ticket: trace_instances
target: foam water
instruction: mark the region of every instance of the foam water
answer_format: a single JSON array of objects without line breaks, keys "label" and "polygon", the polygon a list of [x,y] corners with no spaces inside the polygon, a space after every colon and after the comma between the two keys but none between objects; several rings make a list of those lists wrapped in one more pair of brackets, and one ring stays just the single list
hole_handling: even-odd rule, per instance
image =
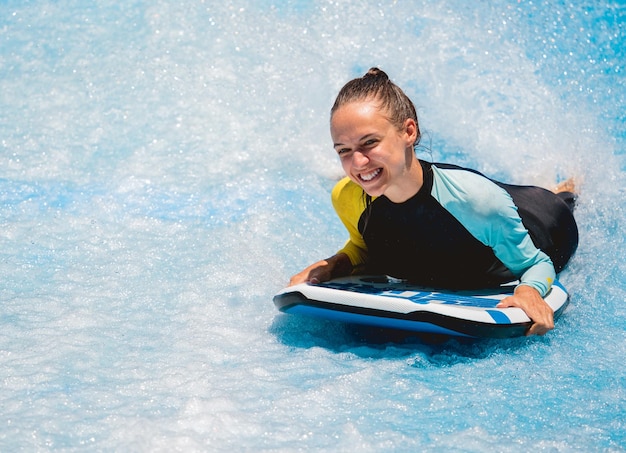
[{"label": "foam water", "polygon": [[[89,2],[8,0],[0,3],[0,402],[0,450],[241,451],[257,450],[396,451],[625,451],[626,268],[624,263],[625,183],[625,8],[622,2],[497,2],[471,4],[459,0],[398,2],[272,1]],[[571,306],[547,337],[433,344],[373,336],[346,326],[278,314],[270,300],[294,272],[339,248],[347,236],[329,204],[329,191],[341,172],[328,135],[328,109],[342,84],[375,65],[382,67],[414,99],[426,137],[418,151],[422,158],[468,165],[507,181],[551,186],[570,175],[578,178],[582,195],[576,212],[581,236],[579,251],[560,279],[571,292]]]}]

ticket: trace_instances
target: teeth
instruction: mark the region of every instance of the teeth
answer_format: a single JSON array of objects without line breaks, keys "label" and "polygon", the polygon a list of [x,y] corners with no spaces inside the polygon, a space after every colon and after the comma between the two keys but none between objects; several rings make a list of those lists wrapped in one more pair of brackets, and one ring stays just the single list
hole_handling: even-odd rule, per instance
[{"label": "teeth", "polygon": [[377,169],[371,173],[367,174],[361,174],[359,175],[362,180],[367,182],[368,181],[369,181],[376,177],[381,171],[381,169]]}]

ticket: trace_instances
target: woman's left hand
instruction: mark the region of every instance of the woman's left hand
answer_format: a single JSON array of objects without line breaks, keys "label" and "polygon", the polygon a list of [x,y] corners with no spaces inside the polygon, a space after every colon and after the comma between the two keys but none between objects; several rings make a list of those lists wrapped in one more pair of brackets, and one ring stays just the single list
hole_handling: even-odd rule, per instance
[{"label": "woman's left hand", "polygon": [[515,290],[513,295],[505,298],[497,305],[498,308],[515,307],[521,308],[533,322],[526,335],[543,335],[554,328],[554,313],[552,309],[540,295],[536,289],[526,285],[520,285]]}]

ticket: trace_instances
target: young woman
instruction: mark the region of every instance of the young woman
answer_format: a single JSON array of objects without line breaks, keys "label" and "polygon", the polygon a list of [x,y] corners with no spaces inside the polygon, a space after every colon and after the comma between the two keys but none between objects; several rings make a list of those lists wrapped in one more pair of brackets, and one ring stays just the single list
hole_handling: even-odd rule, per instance
[{"label": "young woman", "polygon": [[513,295],[502,300],[499,307],[520,307],[534,321],[527,333],[542,335],[554,327],[552,308],[542,299],[549,290],[557,272],[563,268],[578,246],[578,232],[572,213],[574,200],[573,187],[569,182],[554,193],[537,187],[508,185],[491,180],[475,171],[447,164],[433,164],[417,159],[414,149],[421,137],[414,105],[399,87],[382,71],[374,67],[364,76],[348,82],[339,93],[331,112],[331,136],[347,177],[336,184],[332,194],[333,205],[349,233],[349,240],[336,255],[313,264],[291,278],[290,285],[305,282],[315,283],[356,272],[384,274],[429,286],[452,289],[488,287],[516,279],[521,280]]}]

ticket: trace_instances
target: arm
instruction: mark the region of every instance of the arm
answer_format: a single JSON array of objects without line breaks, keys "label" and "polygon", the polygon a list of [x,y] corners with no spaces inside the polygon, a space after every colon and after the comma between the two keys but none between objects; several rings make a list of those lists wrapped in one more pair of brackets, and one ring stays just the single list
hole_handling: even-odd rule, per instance
[{"label": "arm", "polygon": [[334,208],[349,234],[349,238],[344,247],[331,257],[314,263],[299,273],[290,278],[290,286],[304,282],[317,283],[339,277],[348,275],[366,260],[367,252],[366,247],[358,228],[359,218],[365,207],[363,202],[362,189],[345,177],[336,184],[332,192],[332,202]]},{"label": "arm", "polygon": [[348,256],[352,265],[355,269],[364,264],[367,260],[367,247],[361,234],[358,228],[359,221],[363,212],[366,208],[363,190],[359,186],[352,182],[346,177],[337,183],[332,192],[331,197],[333,206],[338,216],[349,234],[349,239],[338,253],[343,253]]},{"label": "arm", "polygon": [[510,197],[505,191],[482,176],[465,171],[447,171],[434,168],[433,196],[482,243],[491,247],[499,260],[521,280],[513,296],[505,298],[498,307],[520,307],[533,322],[528,334],[537,334],[542,335],[554,327],[553,310],[542,298],[548,292],[555,277],[554,267],[549,257],[543,252],[535,247],[517,212],[517,208]]}]

